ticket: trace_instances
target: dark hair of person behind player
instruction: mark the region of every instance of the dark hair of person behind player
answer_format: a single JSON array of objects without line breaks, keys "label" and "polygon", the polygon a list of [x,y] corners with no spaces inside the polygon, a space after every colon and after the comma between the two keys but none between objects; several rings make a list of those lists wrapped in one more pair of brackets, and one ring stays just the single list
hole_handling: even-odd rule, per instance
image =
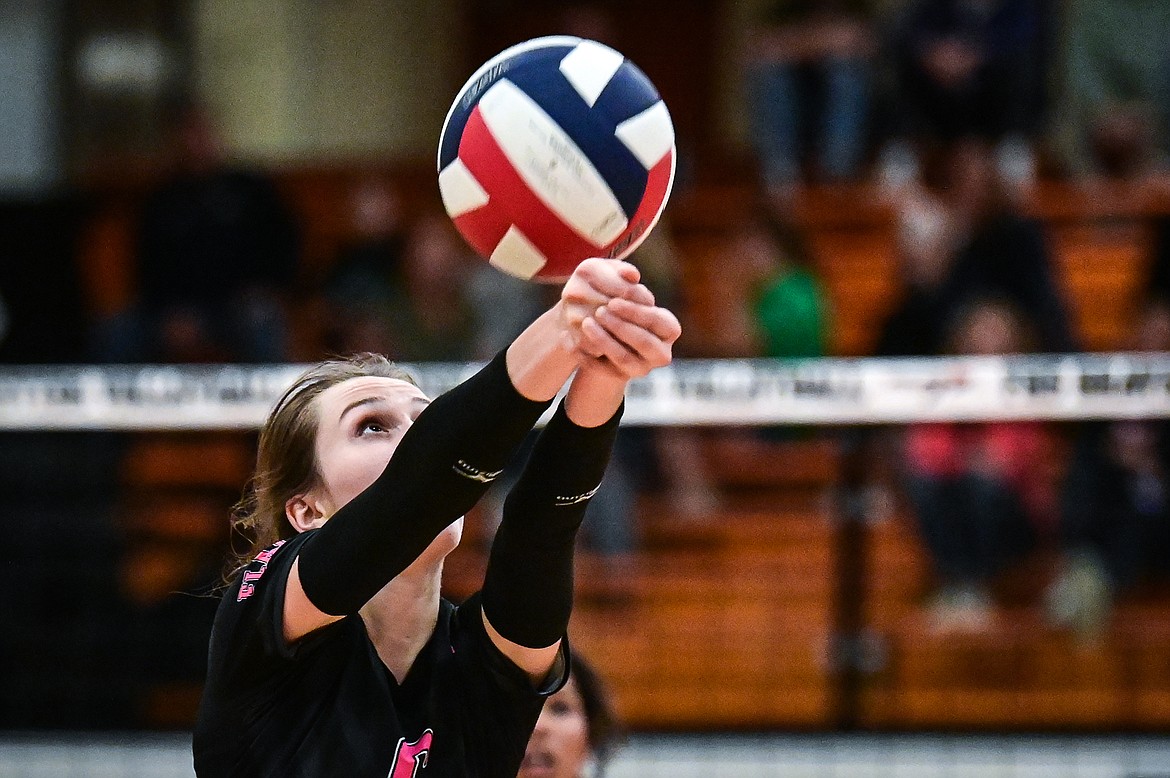
[{"label": "dark hair of person behind player", "polygon": [[317,420],[314,402],[322,392],[351,378],[374,376],[402,380],[417,386],[415,379],[406,371],[384,356],[370,353],[360,353],[348,357],[325,360],[300,375],[276,403],[260,433],[255,472],[243,497],[233,510],[232,535],[246,538],[249,545],[245,551],[233,551],[224,575],[224,584],[229,583],[236,573],[261,551],[280,540],[294,537],[298,534],[285,515],[285,503],[290,497],[313,486],[318,477],[314,449],[317,430]]},{"label": "dark hair of person behind player", "polygon": [[579,654],[574,654],[572,661],[571,674],[581,697],[588,725],[588,740],[599,769],[603,769],[617,748],[625,738],[625,732],[614,710],[608,691],[600,677],[590,664],[584,661]]}]

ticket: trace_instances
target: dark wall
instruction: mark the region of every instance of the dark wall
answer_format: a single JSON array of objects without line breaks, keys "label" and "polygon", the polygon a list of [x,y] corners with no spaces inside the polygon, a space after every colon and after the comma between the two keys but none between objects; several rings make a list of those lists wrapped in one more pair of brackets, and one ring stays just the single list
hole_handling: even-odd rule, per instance
[{"label": "dark wall", "polygon": [[50,200],[31,202],[0,202],[0,292],[10,319],[7,335],[0,343],[0,363],[57,363],[83,360],[87,321],[78,268],[78,242],[87,207],[78,199],[63,197]]}]

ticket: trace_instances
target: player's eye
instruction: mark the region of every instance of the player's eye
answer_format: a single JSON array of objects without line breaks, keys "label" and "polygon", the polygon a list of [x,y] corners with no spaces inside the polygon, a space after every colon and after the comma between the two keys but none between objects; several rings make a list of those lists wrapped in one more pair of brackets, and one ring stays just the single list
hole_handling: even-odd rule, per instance
[{"label": "player's eye", "polygon": [[359,421],[357,427],[357,431],[359,435],[375,434],[382,434],[391,432],[395,425],[380,417],[375,416],[365,418]]}]

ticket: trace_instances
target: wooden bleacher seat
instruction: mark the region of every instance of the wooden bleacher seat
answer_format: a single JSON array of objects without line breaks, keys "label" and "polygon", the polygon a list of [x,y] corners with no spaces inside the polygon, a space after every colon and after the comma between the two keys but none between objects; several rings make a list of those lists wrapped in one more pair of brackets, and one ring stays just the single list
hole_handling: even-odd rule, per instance
[{"label": "wooden bleacher seat", "polygon": [[1143,625],[1138,632],[1115,628],[1098,644],[1084,644],[1047,626],[1034,608],[1023,608],[1006,611],[996,626],[982,633],[935,635],[921,614],[907,615],[890,648],[891,662],[885,673],[872,684],[867,717],[876,725],[902,728],[1027,729],[1055,730],[1102,727],[1116,729],[1152,729],[1164,726],[1168,716],[1156,706],[1167,699],[1167,635]]},{"label": "wooden bleacher seat", "polygon": [[[702,727],[817,726],[828,722],[830,694],[825,662],[832,585],[831,556],[832,525],[815,513],[784,515],[774,510],[756,510],[732,507],[712,515],[695,531],[691,520],[656,513],[647,550],[630,560],[620,584],[626,595],[616,604],[582,599],[575,610],[573,629],[575,644],[605,671],[625,721],[640,727]],[[586,558],[579,567],[579,578],[613,573],[604,560]],[[653,542],[679,529],[689,534],[691,541],[680,545]]]},{"label": "wooden bleacher seat", "polygon": [[1149,251],[1148,225],[1141,221],[1101,223],[1078,223],[1050,226],[1049,232],[1058,278],[1069,301],[1074,326],[1088,351],[1123,350],[1131,345],[1131,331],[1141,287],[1148,269]]},{"label": "wooden bleacher seat", "polygon": [[206,489],[233,492],[238,496],[251,472],[254,462],[254,454],[247,436],[235,432],[221,433],[150,433],[137,435],[127,454],[123,469],[123,481],[128,486],[141,487]]},{"label": "wooden bleacher seat", "polygon": [[133,536],[208,548],[219,546],[225,536],[229,523],[231,503],[226,499],[187,492],[162,492],[153,490],[128,494],[120,511],[119,522],[125,532]]},{"label": "wooden bleacher seat", "polygon": [[718,432],[707,438],[707,463],[710,476],[716,484],[726,490],[775,487],[782,486],[818,491],[830,485],[835,481],[839,465],[839,444],[833,435],[795,428],[790,439],[767,440],[753,430]]}]

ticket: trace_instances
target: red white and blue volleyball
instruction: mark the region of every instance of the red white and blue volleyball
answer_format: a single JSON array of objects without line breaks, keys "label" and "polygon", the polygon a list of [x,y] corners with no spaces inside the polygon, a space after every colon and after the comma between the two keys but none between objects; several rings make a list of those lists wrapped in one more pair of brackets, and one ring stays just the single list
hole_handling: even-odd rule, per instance
[{"label": "red white and blue volleyball", "polygon": [[669,197],[675,170],[675,134],[670,114],[651,80],[622,54],[598,42],[569,36],[535,38],[506,49],[479,68],[458,93],[443,124],[438,151],[439,189],[445,209],[466,241],[494,266],[511,275],[539,282],[562,282],[582,260],[590,257],[625,258],[646,238],[657,223]]}]

